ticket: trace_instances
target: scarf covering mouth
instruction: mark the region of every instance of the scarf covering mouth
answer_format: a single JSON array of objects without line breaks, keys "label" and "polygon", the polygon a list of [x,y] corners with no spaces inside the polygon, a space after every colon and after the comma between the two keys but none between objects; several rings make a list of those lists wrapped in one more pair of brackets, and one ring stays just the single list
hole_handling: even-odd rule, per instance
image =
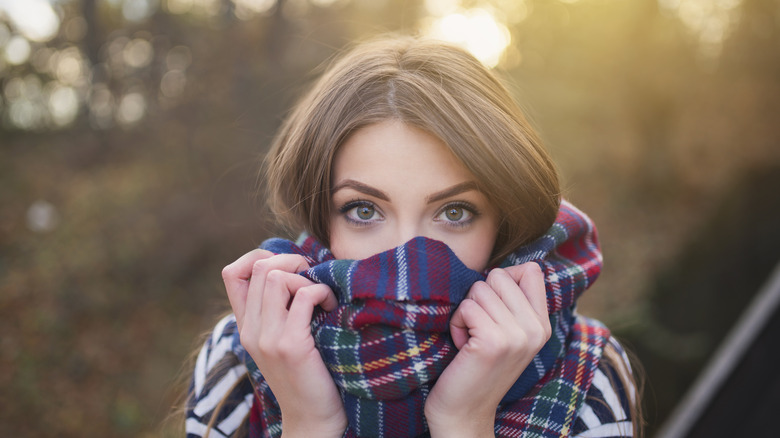
[{"label": "scarf covering mouth", "polygon": [[[335,311],[316,311],[311,326],[315,343],[341,394],[349,424],[344,437],[406,437],[429,436],[423,412],[426,397],[438,377],[458,352],[449,335],[449,319],[474,283],[485,279],[487,275],[467,268],[444,243],[423,237],[414,238],[403,245],[362,260],[338,260],[313,237],[303,234],[296,243],[276,238],[265,241],[260,247],[277,254],[290,253],[303,255],[312,267],[300,274],[315,282],[326,284],[334,291],[339,303]],[[599,276],[602,260],[595,227],[587,216],[564,200],[554,224],[543,236],[513,252],[498,267],[505,267],[531,262],[538,262],[544,274],[552,336],[505,395],[497,410],[495,425],[496,437],[552,437],[569,436],[576,414],[583,403],[610,332],[602,324],[574,313],[576,300]],[[236,332],[233,344],[234,352],[246,363],[255,392],[255,400],[250,416],[250,436],[281,437],[281,411],[268,385],[254,362],[241,345]]]}]

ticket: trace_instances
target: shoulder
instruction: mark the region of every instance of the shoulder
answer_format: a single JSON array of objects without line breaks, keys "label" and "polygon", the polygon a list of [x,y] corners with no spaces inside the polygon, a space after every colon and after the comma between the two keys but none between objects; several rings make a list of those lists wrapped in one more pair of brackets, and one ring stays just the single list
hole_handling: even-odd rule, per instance
[{"label": "shoulder", "polygon": [[591,387],[588,391],[584,405],[579,410],[573,429],[573,437],[592,437],[607,438],[632,437],[634,429],[632,414],[634,405],[636,401],[636,389],[633,382],[631,364],[625,351],[615,338],[610,337],[608,343],[605,347],[605,353],[595,373]]},{"label": "shoulder", "polygon": [[231,314],[221,319],[207,337],[198,354],[193,371],[187,403],[187,416],[185,426],[188,438],[205,436],[208,430],[211,437],[230,436],[239,426],[251,408],[254,397],[250,381],[247,377],[247,368],[237,355],[236,348],[240,348],[235,317]]}]

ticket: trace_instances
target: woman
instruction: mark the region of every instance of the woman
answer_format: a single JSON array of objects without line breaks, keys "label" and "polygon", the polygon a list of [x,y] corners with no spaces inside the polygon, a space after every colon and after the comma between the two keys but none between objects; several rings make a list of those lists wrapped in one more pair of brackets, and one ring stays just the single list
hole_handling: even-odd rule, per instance
[{"label": "woman", "polygon": [[601,260],[594,230],[586,216],[561,199],[554,165],[508,92],[492,74],[468,53],[444,43],[395,37],[360,45],[335,62],[285,121],[265,162],[270,204],[283,223],[306,232],[297,243],[273,239],[226,267],[222,274],[234,313],[218,324],[200,354],[193,379],[187,422],[188,435],[311,436],[571,436],[632,436],[636,423],[633,386],[623,352],[601,324],[574,313],[575,298],[597,277]]}]

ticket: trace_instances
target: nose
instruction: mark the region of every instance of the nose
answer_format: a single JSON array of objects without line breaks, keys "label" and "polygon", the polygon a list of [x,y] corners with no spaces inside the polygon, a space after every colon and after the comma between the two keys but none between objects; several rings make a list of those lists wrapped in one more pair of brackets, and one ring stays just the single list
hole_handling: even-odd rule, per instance
[{"label": "nose", "polygon": [[395,244],[391,247],[397,247],[402,245],[414,238],[420,236],[425,236],[425,231],[419,223],[410,220],[401,222],[399,221],[395,236]]}]

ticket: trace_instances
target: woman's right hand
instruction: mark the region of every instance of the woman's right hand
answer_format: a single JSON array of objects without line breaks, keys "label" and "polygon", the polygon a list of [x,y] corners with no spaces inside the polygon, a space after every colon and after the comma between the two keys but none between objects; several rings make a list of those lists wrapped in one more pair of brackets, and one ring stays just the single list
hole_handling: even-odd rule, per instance
[{"label": "woman's right hand", "polygon": [[297,273],[310,267],[302,256],[289,254],[277,255],[259,248],[246,254],[223,269],[222,275],[230,302],[236,318],[242,344],[253,359],[274,393],[282,412],[284,436],[288,437],[299,436],[342,436],[347,424],[346,415],[336,386],[315,346],[310,326],[314,309],[318,305],[328,312],[337,306],[337,298],[328,286],[312,282]]}]

